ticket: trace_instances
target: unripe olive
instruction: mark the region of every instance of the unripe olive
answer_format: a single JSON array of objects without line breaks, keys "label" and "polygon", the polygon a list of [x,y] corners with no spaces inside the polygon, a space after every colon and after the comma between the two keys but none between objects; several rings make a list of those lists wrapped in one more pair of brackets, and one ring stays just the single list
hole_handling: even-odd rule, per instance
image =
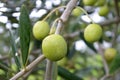
[{"label": "unripe olive", "polygon": [[96,24],[90,24],[85,28],[84,32],[84,36],[85,40],[91,43],[92,43],[99,40],[101,38],[102,34],[102,29],[100,25]]},{"label": "unripe olive", "polygon": [[56,63],[61,66],[65,66],[67,63],[68,59],[65,57],[63,58]]},{"label": "unripe olive", "polygon": [[84,5],[89,6],[93,6],[96,2],[98,0],[83,0]]},{"label": "unripe olive", "polygon": [[113,48],[109,48],[105,50],[104,55],[105,58],[107,62],[111,62],[115,57],[117,53],[117,50]]},{"label": "unripe olive", "polygon": [[72,14],[73,16],[77,17],[81,15],[82,13],[82,9],[81,11],[80,7],[75,7],[77,8],[73,9]]},{"label": "unripe olive", "polygon": [[42,45],[42,51],[46,58],[47,58],[52,61],[57,61],[63,58],[63,56],[64,58],[67,52],[67,46],[66,42],[62,36],[57,34],[53,34],[48,36],[43,40]]},{"label": "unripe olive", "polygon": [[108,6],[103,6],[101,7],[100,8],[100,9],[98,13],[100,16],[105,16],[109,13],[109,9]]},{"label": "unripe olive", "polygon": [[46,37],[49,33],[50,29],[49,24],[45,21],[39,21],[35,23],[33,27],[33,35],[37,40],[41,40]]},{"label": "unripe olive", "polygon": [[98,0],[95,4],[95,6],[103,6],[105,4],[106,0]]}]

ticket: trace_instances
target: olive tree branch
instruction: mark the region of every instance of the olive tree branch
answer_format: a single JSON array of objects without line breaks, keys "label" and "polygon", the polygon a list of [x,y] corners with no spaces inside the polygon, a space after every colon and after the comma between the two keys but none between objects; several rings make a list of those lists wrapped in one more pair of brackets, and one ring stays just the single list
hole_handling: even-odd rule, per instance
[{"label": "olive tree branch", "polygon": [[[60,19],[61,19],[60,21],[58,21],[58,25],[57,26],[56,32],[55,32],[56,34],[60,34],[61,30],[63,26],[63,23],[65,23],[68,19],[73,9],[76,6],[78,0],[70,0],[69,3],[67,5],[65,10],[61,16]],[[61,21],[61,20],[63,20]]]},{"label": "olive tree branch", "polygon": [[52,72],[53,62],[47,59],[46,70],[45,76],[45,80],[52,80]]},{"label": "olive tree branch", "polygon": [[[118,27],[119,23],[116,23],[116,28],[115,26],[113,30],[114,34],[112,41],[112,46],[113,48],[116,44],[116,39],[118,35]],[[116,13],[116,14],[117,19],[120,15],[119,16],[119,11],[118,0],[114,0],[115,7]]]},{"label": "olive tree branch", "polygon": [[[120,23],[120,17],[116,17],[110,20],[107,20],[103,22],[97,23],[103,27],[110,27],[106,25],[108,25]],[[73,38],[79,35],[81,31],[82,32],[84,31],[78,30],[80,31],[76,31],[72,33],[66,34],[63,36],[66,38]],[[87,24],[89,24],[88,22]]]},{"label": "olive tree branch", "polygon": [[117,23],[120,23],[120,17],[117,17],[110,19],[103,22],[97,23],[100,24],[101,26],[105,26]]},{"label": "olive tree branch", "polygon": [[23,69],[11,78],[10,80],[16,80],[28,72],[36,66],[45,59],[45,56],[43,55],[41,55],[31,63],[24,69]]},{"label": "olive tree branch", "polygon": [[[69,16],[71,13],[74,7],[75,7],[78,0],[70,0],[66,6],[66,8],[62,15],[61,16],[59,21],[58,22],[58,23],[55,34],[60,34],[61,30],[63,26],[63,23],[67,21],[69,17]],[[54,64],[53,66],[53,62],[49,60],[47,60],[46,71],[45,80],[53,80],[51,76],[52,76],[52,71],[57,72],[53,70],[53,67],[57,65],[58,64]],[[55,61],[55,63],[56,63],[56,62]]]},{"label": "olive tree branch", "polygon": [[104,52],[102,47],[98,42],[99,48],[98,52],[101,54],[99,55],[101,55],[104,66],[105,74],[108,75],[109,75],[109,68],[107,63],[104,57]]}]

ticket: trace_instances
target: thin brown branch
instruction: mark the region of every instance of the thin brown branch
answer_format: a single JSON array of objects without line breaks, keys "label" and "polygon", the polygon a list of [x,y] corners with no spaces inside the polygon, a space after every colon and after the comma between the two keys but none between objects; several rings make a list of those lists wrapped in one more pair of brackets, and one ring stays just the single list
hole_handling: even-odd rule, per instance
[{"label": "thin brown branch", "polygon": [[61,16],[60,19],[63,21],[59,21],[58,24],[57,28],[55,33],[58,34],[60,34],[61,30],[63,26],[63,22],[64,24],[68,19],[73,9],[76,5],[78,0],[70,0],[68,4],[67,5],[66,9],[65,10]]},{"label": "thin brown branch", "polygon": [[115,6],[115,8],[117,16],[120,16],[119,9],[119,5],[118,4],[119,0],[114,0]]},{"label": "thin brown branch", "polygon": [[46,56],[42,55],[40,56],[31,63],[24,69],[23,69],[11,78],[10,80],[16,80],[25,74],[36,66],[46,58],[44,57]]},{"label": "thin brown branch", "polygon": [[104,57],[104,51],[100,43],[98,43],[99,48],[98,51],[100,54],[102,58],[103,63],[105,72],[105,75],[109,75],[109,68],[107,63]]},{"label": "thin brown branch", "polygon": [[5,60],[9,58],[9,56],[7,55],[6,56],[2,56],[1,55],[0,60]]},{"label": "thin brown branch", "polygon": [[113,24],[120,23],[120,17],[115,17],[115,18],[107,20],[103,22],[97,23],[100,24],[101,26],[105,26]]},{"label": "thin brown branch", "polygon": [[72,33],[66,34],[63,36],[67,39],[72,39],[80,34],[81,31],[79,30],[80,31],[76,31]]},{"label": "thin brown branch", "polygon": [[47,59],[46,72],[45,76],[45,80],[52,80],[52,72],[53,62]]},{"label": "thin brown branch", "polygon": [[[113,30],[114,34],[112,41],[112,46],[113,48],[116,44],[116,39],[118,35],[118,27],[119,23],[116,23],[116,28],[115,26]],[[117,19],[120,15],[119,16],[119,11],[118,0],[114,0],[115,7],[116,13],[116,14]]]}]

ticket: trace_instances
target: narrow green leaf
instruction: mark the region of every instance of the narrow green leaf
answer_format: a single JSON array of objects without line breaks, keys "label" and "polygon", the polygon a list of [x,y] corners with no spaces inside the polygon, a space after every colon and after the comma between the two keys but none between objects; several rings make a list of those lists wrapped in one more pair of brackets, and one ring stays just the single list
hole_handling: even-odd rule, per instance
[{"label": "narrow green leaf", "polygon": [[80,36],[83,41],[84,41],[86,45],[94,51],[97,52],[93,45],[93,43],[89,43],[84,39],[84,35],[81,31],[80,34]]},{"label": "narrow green leaf", "polygon": [[83,80],[83,79],[70,72],[64,68],[63,68],[59,66],[58,67],[58,74],[66,80]]},{"label": "narrow green leaf", "polygon": [[8,67],[9,66],[1,61],[0,62],[0,69],[1,69],[7,72],[8,71],[13,71]]},{"label": "narrow green leaf", "polygon": [[21,10],[20,18],[19,23],[19,30],[20,40],[20,44],[22,57],[22,61],[24,68],[26,66],[27,62],[29,49],[30,39],[31,25],[30,18],[29,20],[29,15],[27,11],[27,9],[25,5],[22,5]]},{"label": "narrow green leaf", "polygon": [[68,49],[68,55],[67,56],[69,59],[73,57],[76,51],[75,48],[75,44],[76,43],[72,44],[71,48],[68,44],[69,51]]},{"label": "narrow green leaf", "polygon": [[110,73],[112,73],[116,71],[116,70],[120,68],[120,54],[118,53],[115,58],[112,62],[110,68]]},{"label": "narrow green leaf", "polygon": [[17,50],[17,46],[16,48],[15,40],[13,34],[11,30],[9,30],[10,36],[10,44],[11,42],[12,52],[14,54],[12,54],[14,58],[16,64],[19,70],[21,67],[20,60],[18,56],[17,54],[16,56]]}]

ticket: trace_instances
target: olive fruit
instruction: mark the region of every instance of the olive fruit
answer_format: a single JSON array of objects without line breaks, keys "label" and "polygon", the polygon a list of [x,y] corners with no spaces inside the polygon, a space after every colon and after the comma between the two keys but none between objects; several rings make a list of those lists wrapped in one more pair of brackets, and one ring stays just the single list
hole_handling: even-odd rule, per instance
[{"label": "olive fruit", "polygon": [[83,0],[84,5],[89,6],[93,6],[96,2],[98,0]]},{"label": "olive fruit", "polygon": [[95,6],[103,6],[105,4],[106,0],[98,0],[95,4]]},{"label": "olive fruit", "polygon": [[117,53],[117,50],[113,48],[107,48],[104,53],[104,56],[107,62],[111,62],[113,60]]},{"label": "olive fruit", "polygon": [[35,23],[33,27],[33,35],[37,40],[41,40],[46,37],[49,33],[50,29],[49,24],[45,21],[39,21]]},{"label": "olive fruit", "polygon": [[42,51],[46,58],[47,58],[52,61],[57,61],[61,59],[66,56],[67,50],[67,46],[66,42],[62,36],[57,34],[52,34],[50,35],[45,38],[44,39],[42,43]]},{"label": "olive fruit", "polygon": [[109,13],[109,9],[108,6],[104,6],[100,7],[98,14],[101,16],[105,16]]},{"label": "olive fruit", "polygon": [[85,28],[84,33],[84,37],[86,41],[92,43],[99,40],[101,38],[102,34],[102,29],[100,25],[96,24],[90,24]]},{"label": "olive fruit", "polygon": [[77,8],[73,9],[72,14],[73,16],[77,17],[81,15],[82,13],[82,9],[81,11],[80,7],[75,7]]},{"label": "olive fruit", "polygon": [[68,59],[65,57],[63,58],[56,63],[61,66],[65,66],[67,63]]}]

